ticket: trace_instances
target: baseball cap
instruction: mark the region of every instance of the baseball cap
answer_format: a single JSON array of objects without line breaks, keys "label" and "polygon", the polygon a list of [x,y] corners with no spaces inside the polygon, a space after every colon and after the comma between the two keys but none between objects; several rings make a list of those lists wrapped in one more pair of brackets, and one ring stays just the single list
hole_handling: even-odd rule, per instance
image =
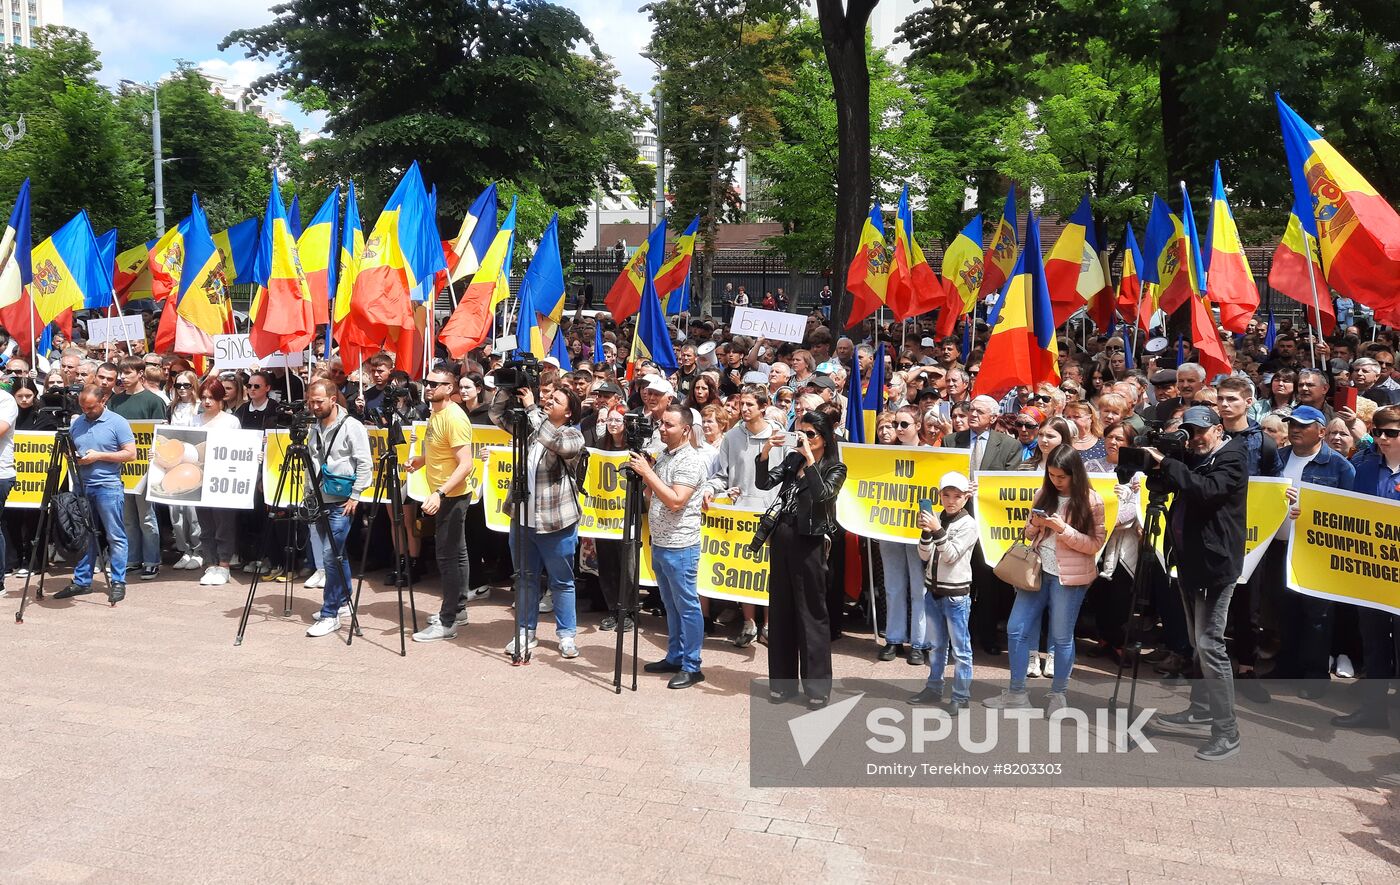
[{"label": "baseball cap", "polygon": [[1325,415],[1319,410],[1311,406],[1301,405],[1293,408],[1288,420],[1303,425],[1315,423],[1324,427],[1328,424]]},{"label": "baseball cap", "polygon": [[820,374],[827,375],[833,374],[839,366],[831,361],[825,361],[816,366],[815,371]]},{"label": "baseball cap", "polygon": [[954,471],[950,471],[942,476],[939,482],[939,488],[953,488],[965,493],[969,491],[970,485],[967,477],[961,473]]},{"label": "baseball cap", "polygon": [[815,387],[827,390],[835,390],[836,386],[835,382],[830,376],[817,373],[813,373],[803,384],[804,387]]},{"label": "baseball cap", "polygon": [[929,337],[922,337],[920,344],[921,347],[932,347],[936,345],[936,343],[933,338]]},{"label": "baseball cap", "polygon": [[672,385],[663,377],[659,375],[653,375],[643,389],[654,391],[661,394],[674,396],[675,391]]},{"label": "baseball cap", "polygon": [[1205,406],[1192,406],[1186,410],[1181,421],[1181,427],[1197,427],[1206,428],[1218,425],[1222,423],[1220,416],[1213,410]]},{"label": "baseball cap", "polygon": [[754,384],[767,385],[768,381],[768,374],[761,371],[755,370],[751,370],[742,376],[742,383],[747,384]]},{"label": "baseball cap", "polygon": [[616,384],[610,381],[605,381],[599,385],[594,390],[595,394],[602,394],[618,396],[623,396],[623,390]]}]

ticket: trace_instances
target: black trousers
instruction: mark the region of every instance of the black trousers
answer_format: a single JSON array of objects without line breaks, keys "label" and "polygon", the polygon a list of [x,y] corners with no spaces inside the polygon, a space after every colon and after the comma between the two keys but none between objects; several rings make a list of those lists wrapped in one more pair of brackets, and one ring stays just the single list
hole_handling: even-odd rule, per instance
[{"label": "black trousers", "polygon": [[842,637],[844,622],[844,613],[847,597],[845,585],[846,559],[846,531],[839,528],[831,535],[832,545],[827,560],[826,602],[829,621],[830,635],[833,640]]},{"label": "black trousers", "polygon": [[770,682],[779,690],[778,681],[795,681],[801,676],[805,693],[811,697],[827,697],[831,691],[832,665],[829,621],[826,602],[826,558],[822,538],[798,534],[790,523],[780,520],[770,538],[768,666]]},{"label": "black trousers", "polygon": [[464,594],[470,586],[470,568],[466,542],[465,521],[469,509],[470,495],[463,495],[442,498],[439,510],[434,515],[436,527],[436,553],[443,597],[440,615],[443,626],[452,626],[457,622]]},{"label": "black trousers", "polygon": [[1363,648],[1362,680],[1359,684],[1359,692],[1365,703],[1385,704],[1390,681],[1400,675],[1400,615],[1395,615],[1387,611],[1363,607],[1356,607]]},{"label": "black trousers", "polygon": [[597,581],[607,612],[612,613],[616,611],[621,595],[623,572],[622,560],[623,554],[623,544],[622,540],[604,539],[595,539],[595,546],[597,557]]}]

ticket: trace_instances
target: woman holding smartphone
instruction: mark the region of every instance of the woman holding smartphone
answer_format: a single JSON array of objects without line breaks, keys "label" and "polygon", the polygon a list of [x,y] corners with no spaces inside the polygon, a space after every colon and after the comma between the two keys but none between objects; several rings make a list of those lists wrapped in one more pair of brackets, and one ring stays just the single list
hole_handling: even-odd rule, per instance
[{"label": "woman holding smartphone", "polygon": [[1068,707],[1065,694],[1075,658],[1074,627],[1088,587],[1097,576],[1096,555],[1106,538],[1103,499],[1091,487],[1080,454],[1069,444],[1058,446],[1048,459],[1045,479],[1033,505],[1025,530],[1027,542],[1039,553],[1042,569],[1039,591],[1016,590],[1015,602],[1007,625],[1011,685],[998,696],[983,702],[990,708],[1027,708],[1032,706],[1025,687],[1032,631],[1043,613],[1048,610],[1050,642],[1057,662],[1046,706],[1047,715]]},{"label": "woman holding smartphone", "polygon": [[[924,600],[924,564],[919,555],[917,544],[882,540],[878,544],[882,563],[886,601],[885,644],[878,654],[879,661],[890,661],[903,652],[905,644],[909,645],[906,662],[913,667],[927,665],[927,653],[931,644],[928,637]],[[907,405],[895,410],[895,446],[920,446],[920,416],[916,407]]]}]

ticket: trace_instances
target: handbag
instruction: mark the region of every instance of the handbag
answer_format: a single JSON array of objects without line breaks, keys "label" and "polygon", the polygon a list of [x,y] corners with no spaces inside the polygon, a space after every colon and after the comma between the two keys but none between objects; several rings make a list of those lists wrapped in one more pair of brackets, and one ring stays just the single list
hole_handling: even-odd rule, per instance
[{"label": "handbag", "polygon": [[1019,589],[1027,591],[1040,591],[1042,566],[1040,557],[1036,550],[1025,542],[1023,534],[1004,555],[993,569],[993,574],[998,578]]}]

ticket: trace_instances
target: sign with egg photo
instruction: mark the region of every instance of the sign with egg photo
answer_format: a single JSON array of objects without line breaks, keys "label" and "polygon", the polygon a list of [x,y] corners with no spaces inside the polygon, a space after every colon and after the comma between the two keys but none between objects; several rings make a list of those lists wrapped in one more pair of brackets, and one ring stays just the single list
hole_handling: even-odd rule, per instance
[{"label": "sign with egg photo", "polygon": [[254,487],[258,474],[263,435],[260,431],[210,431],[204,428],[158,426],[155,430],[150,449],[150,464],[146,489],[148,501],[170,505],[238,509],[251,509],[254,505]]}]

